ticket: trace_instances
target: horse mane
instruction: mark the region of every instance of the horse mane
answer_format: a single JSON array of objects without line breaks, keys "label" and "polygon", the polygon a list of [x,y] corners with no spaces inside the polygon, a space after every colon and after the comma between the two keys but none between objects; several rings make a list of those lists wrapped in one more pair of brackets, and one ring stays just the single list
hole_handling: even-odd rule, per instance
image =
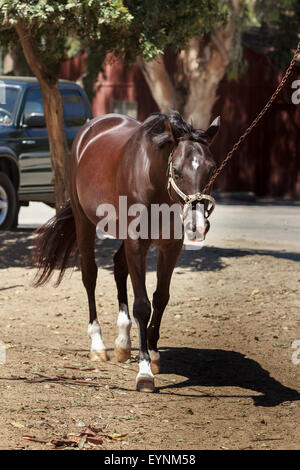
[{"label": "horse mane", "polygon": [[205,143],[205,135],[204,131],[194,129],[194,128],[183,119],[179,112],[175,111],[172,111],[168,114],[158,112],[152,114],[142,123],[141,128],[146,131],[146,135],[157,147],[161,147],[167,143],[171,143],[171,139],[166,130],[165,121],[166,117],[168,119],[171,125],[173,136],[177,142],[180,138],[186,138],[198,142]]}]

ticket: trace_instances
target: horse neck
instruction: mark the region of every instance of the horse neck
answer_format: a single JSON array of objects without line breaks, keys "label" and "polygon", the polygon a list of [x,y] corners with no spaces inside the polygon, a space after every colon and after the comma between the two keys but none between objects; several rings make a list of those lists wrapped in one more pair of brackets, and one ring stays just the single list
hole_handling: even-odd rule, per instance
[{"label": "horse neck", "polygon": [[170,154],[172,150],[172,145],[165,145],[163,148],[150,151],[149,157],[150,163],[149,171],[151,182],[157,192],[161,194],[161,198],[165,199],[168,195],[167,187],[168,179],[168,163]]}]

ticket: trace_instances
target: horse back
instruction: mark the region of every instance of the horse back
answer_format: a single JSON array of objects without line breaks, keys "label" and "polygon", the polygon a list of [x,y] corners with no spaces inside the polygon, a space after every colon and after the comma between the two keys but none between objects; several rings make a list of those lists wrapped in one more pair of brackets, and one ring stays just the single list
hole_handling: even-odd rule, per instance
[{"label": "horse back", "polygon": [[91,220],[96,221],[96,209],[100,203],[106,203],[115,204],[117,195],[116,185],[118,173],[124,149],[128,141],[140,125],[139,122],[127,116],[115,114],[109,114],[95,118],[83,126],[77,135],[72,146],[70,168],[70,191],[71,199],[75,197],[79,202],[82,208]]}]

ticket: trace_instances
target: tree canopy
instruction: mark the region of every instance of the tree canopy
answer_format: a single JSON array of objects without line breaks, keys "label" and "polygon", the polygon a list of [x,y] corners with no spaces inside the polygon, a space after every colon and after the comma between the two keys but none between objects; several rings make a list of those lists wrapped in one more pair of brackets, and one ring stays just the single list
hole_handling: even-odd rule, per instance
[{"label": "tree canopy", "polygon": [[79,38],[84,48],[92,48],[99,47],[106,52],[114,52],[118,55],[123,55],[131,62],[135,61],[137,55],[142,55],[146,60],[153,59],[157,54],[162,52],[166,44],[174,44],[184,47],[189,37],[209,31],[217,21],[226,17],[226,1],[221,8],[219,0],[167,0],[162,3],[160,0],[58,0],[0,0],[0,17],[2,25],[0,29],[0,37],[1,45],[16,41],[14,26],[18,21],[22,21],[30,31],[42,59],[53,72],[57,71],[60,62],[65,53],[65,49],[68,38]]},{"label": "tree canopy", "polygon": [[270,56],[274,64],[279,68],[285,67],[291,59],[291,49],[296,47],[299,40],[300,28],[300,4],[299,0],[256,0],[253,3],[253,16],[260,27],[261,35],[265,37],[271,49]]},{"label": "tree canopy", "polygon": [[71,37],[77,37],[87,42],[101,41],[104,47],[109,45],[113,49],[118,46],[120,31],[127,31],[129,27],[132,17],[127,8],[124,7],[122,0],[43,0],[0,0],[0,16],[2,24],[0,31],[0,40],[2,44],[18,41],[15,32],[15,26],[18,22],[22,22],[33,38],[36,49],[42,62],[47,65],[49,72],[54,74],[58,72],[60,62],[64,56],[67,39]]},{"label": "tree canopy", "polygon": [[[113,52],[118,56],[124,56],[129,63],[134,63],[137,56],[141,56],[146,60],[151,60],[163,52],[166,45],[171,45],[178,49],[188,47],[190,37],[205,35],[221,25],[225,25],[231,12],[235,10],[236,14],[235,27],[237,35],[248,25],[257,25],[264,32],[274,47],[272,58],[281,66],[287,62],[290,48],[296,43],[300,27],[300,3],[296,0],[163,0],[89,0],[0,0],[0,43],[4,45],[18,41],[14,27],[18,21],[22,21],[30,31],[41,58],[51,73],[58,73],[60,61],[66,56],[66,46],[71,39],[80,42],[80,48],[89,52],[93,57],[98,56],[98,64],[104,58],[107,52]],[[239,60],[239,37],[233,44],[233,60]]]}]

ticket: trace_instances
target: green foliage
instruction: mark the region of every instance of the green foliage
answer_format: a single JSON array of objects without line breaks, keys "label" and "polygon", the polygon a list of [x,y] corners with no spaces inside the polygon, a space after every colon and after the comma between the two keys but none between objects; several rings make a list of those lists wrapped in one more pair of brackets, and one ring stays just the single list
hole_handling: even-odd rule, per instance
[{"label": "green foliage", "polygon": [[299,0],[256,0],[254,10],[260,26],[261,34],[266,37],[270,47],[270,56],[274,64],[279,68],[285,68],[291,59],[291,49],[296,47],[299,41],[300,27],[300,4]]},{"label": "green foliage", "polygon": [[228,10],[225,2],[221,2],[217,0],[167,0],[163,2],[160,0],[125,0],[124,3],[133,18],[130,29],[131,33],[127,38],[126,57],[128,61],[134,61],[137,53],[141,54],[147,60],[153,59],[158,53],[163,52],[165,45],[172,45],[179,49],[187,46],[188,39],[196,35],[202,35],[212,30],[218,22],[225,21]]},{"label": "green foliage", "polygon": [[242,36],[250,17],[250,6],[248,0],[241,0],[239,3],[239,7],[238,12],[231,8],[231,13],[232,17],[231,22],[231,26],[234,30],[233,42],[231,52],[231,60],[228,68],[227,75],[227,80],[237,80],[239,76],[245,73],[247,69],[247,63],[243,60],[243,55]]},{"label": "green foliage", "polygon": [[225,20],[227,12],[227,3],[216,0],[142,0],[23,0],[0,0],[0,21],[2,25],[0,29],[0,43],[4,45],[18,40],[13,26],[21,20],[30,31],[42,62],[47,65],[49,72],[54,75],[58,72],[60,62],[64,58],[73,56],[79,50],[86,50],[89,54],[89,67],[90,73],[94,78],[101,65],[100,60],[104,58],[107,52],[113,52],[118,56],[122,56],[130,63],[135,63],[137,55],[141,55],[147,60],[153,59],[158,53],[162,53],[166,45],[171,44],[178,48],[186,47],[189,37],[209,32],[220,21]]},{"label": "green foliage", "polygon": [[216,0],[124,0],[124,7],[130,16],[130,27],[121,31],[117,41],[107,44],[101,40],[97,42],[86,44],[86,50],[88,51],[87,72],[83,80],[88,96],[92,99],[93,87],[107,52],[111,51],[124,58],[127,64],[134,64],[138,55],[142,56],[147,60],[151,60],[164,51],[165,47],[169,45],[176,49],[180,49],[186,47],[190,38],[196,35],[202,35],[212,30],[221,21],[225,22],[228,12],[228,2]]},{"label": "green foliage", "polygon": [[272,57],[277,64],[284,66],[290,56],[290,48],[297,43],[297,36],[300,30],[300,0],[240,0],[238,12],[233,9],[232,0],[47,0],[0,0],[0,45],[19,42],[13,26],[21,20],[30,31],[42,62],[47,65],[49,72],[54,75],[58,72],[61,60],[73,56],[81,50],[85,50],[89,53],[88,66],[90,76],[93,81],[101,67],[102,61],[108,52],[113,52],[118,56],[123,56],[128,63],[135,63],[137,55],[142,55],[146,60],[150,60],[163,51],[167,44],[178,50],[186,47],[190,37],[206,34],[225,24],[229,16],[234,19],[235,31],[230,72],[231,77],[237,77],[243,68],[242,57],[242,33],[250,25],[260,26],[262,34],[266,34],[274,47]]},{"label": "green foliage", "polygon": [[59,64],[65,53],[66,42],[69,37],[79,38],[85,43],[101,40],[104,45],[113,49],[119,45],[120,31],[126,31],[129,27],[132,17],[123,4],[122,0],[31,0],[22,1],[18,0],[0,0],[0,21],[3,25],[0,29],[0,44],[6,44],[17,41],[14,25],[21,20],[30,31],[33,38],[41,59],[54,74],[58,71]]},{"label": "green foliage", "polygon": [[[299,40],[300,28],[300,4],[299,0],[240,0],[238,13],[235,13],[235,34],[231,54],[231,63],[228,70],[227,78],[232,79],[236,79],[247,70],[247,63],[243,60],[242,47],[242,41],[243,33],[250,27],[256,31],[258,42],[265,46],[265,50],[269,50],[269,56],[274,65],[279,69],[285,68],[291,60],[291,50],[297,46]],[[229,11],[232,10],[228,5]]]}]

